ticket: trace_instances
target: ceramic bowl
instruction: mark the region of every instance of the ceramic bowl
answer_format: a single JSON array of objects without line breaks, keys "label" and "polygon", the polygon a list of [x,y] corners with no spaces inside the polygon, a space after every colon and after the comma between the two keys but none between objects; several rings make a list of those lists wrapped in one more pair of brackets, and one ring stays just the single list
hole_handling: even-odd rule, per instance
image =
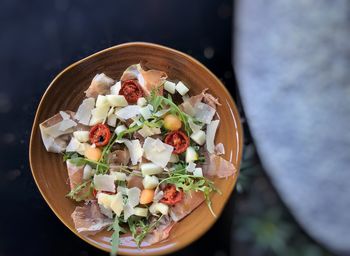
[{"label": "ceramic bowl", "polygon": [[[93,236],[80,235],[75,229],[70,215],[78,204],[65,197],[69,190],[67,171],[61,155],[46,152],[40,136],[39,124],[61,110],[69,110],[76,111],[83,99],[84,93],[95,74],[103,72],[114,79],[119,79],[122,73],[129,65],[141,62],[145,68],[165,71],[171,79],[181,80],[190,87],[190,91],[192,95],[199,93],[205,88],[209,88],[209,92],[220,99],[222,106],[217,109],[221,120],[215,142],[223,142],[226,151],[224,158],[230,161],[239,169],[242,153],[242,130],[238,112],[234,102],[228,91],[218,78],[199,62],[193,58],[179,51],[158,45],[142,42],[121,44],[98,52],[71,65],[64,70],[52,81],[41,100],[37,110],[32,130],[29,150],[32,173],[39,190],[49,206],[60,220],[73,232],[82,239],[94,246],[106,251],[110,251],[110,232],[104,231]],[[118,253],[125,255],[161,255],[176,251],[188,245],[200,237],[212,226],[220,215],[233,191],[239,172],[234,176],[227,179],[214,179],[216,186],[221,190],[222,196],[216,193],[212,195],[213,211],[217,214],[217,218],[213,217],[205,203],[201,205],[185,218],[174,226],[168,239],[154,245],[138,249],[129,235],[123,235]]]}]

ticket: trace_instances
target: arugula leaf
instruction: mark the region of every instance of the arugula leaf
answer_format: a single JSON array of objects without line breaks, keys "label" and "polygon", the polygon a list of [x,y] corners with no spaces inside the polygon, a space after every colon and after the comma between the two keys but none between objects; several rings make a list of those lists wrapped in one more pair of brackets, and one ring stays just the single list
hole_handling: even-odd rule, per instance
[{"label": "arugula leaf", "polygon": [[64,152],[63,155],[63,161],[66,162],[66,161],[71,159],[80,157],[80,155],[76,152]]},{"label": "arugula leaf", "polygon": [[135,132],[143,127],[143,123],[142,125],[136,125],[122,132],[117,136],[116,140],[118,140],[122,139],[122,137],[126,136],[124,135],[130,134],[134,132]]},{"label": "arugula leaf", "polygon": [[157,220],[151,223],[147,222],[147,219],[141,218],[134,216],[130,217],[128,220],[128,224],[132,235],[138,247],[140,247],[141,244],[143,240],[156,226],[164,215],[161,215]]},{"label": "arugula leaf", "polygon": [[152,105],[154,113],[155,112],[157,112],[159,107],[162,105],[162,98],[158,97],[158,96],[155,90],[152,90],[150,94],[150,97],[148,99],[149,104]]},{"label": "arugula leaf", "polygon": [[84,159],[86,158],[80,157],[75,157],[77,158],[73,158],[66,160],[68,161],[72,164],[73,164],[77,166],[81,166],[87,163],[88,162]]},{"label": "arugula leaf", "polygon": [[191,119],[191,117],[180,109],[173,101],[169,93],[168,98],[158,95],[154,92],[152,90],[150,97],[149,96],[148,101],[153,107],[155,112],[157,111],[159,107],[163,107],[167,104],[170,108],[170,111],[177,115],[180,119],[184,125],[184,128],[188,136],[189,135],[191,134],[191,129],[189,125],[189,119]]},{"label": "arugula leaf", "polygon": [[94,161],[83,157],[76,157],[68,160],[73,164],[79,166],[83,166],[81,165],[87,164],[98,167],[104,170],[109,168],[110,167],[106,164],[101,162]]},{"label": "arugula leaf", "polygon": [[216,216],[212,209],[211,205],[210,194],[213,192],[221,193],[215,186],[213,181],[210,180],[205,177],[200,177],[192,175],[187,173],[186,168],[186,163],[180,162],[174,166],[174,171],[168,173],[169,177],[162,179],[158,185],[158,186],[162,183],[166,182],[167,183],[174,184],[177,188],[181,189],[185,192],[194,191],[198,192],[199,190],[203,193],[206,200],[207,206],[215,218]]},{"label": "arugula leaf", "polygon": [[[91,180],[88,180],[84,182],[70,191],[66,196],[78,202],[82,201],[89,197],[92,192]],[[80,193],[87,185],[90,185],[90,189],[85,193],[86,194],[80,195]]]},{"label": "arugula leaf", "polygon": [[159,118],[156,118],[156,119],[149,121],[148,120],[144,121],[144,125],[147,125],[148,127],[155,128],[160,128],[162,127],[164,122],[163,119]]},{"label": "arugula leaf", "polygon": [[113,225],[112,224],[113,233],[111,237],[111,251],[110,255],[112,256],[116,256],[117,254],[120,241],[120,236],[121,228],[119,225],[119,220],[118,216],[115,216],[115,219]]}]

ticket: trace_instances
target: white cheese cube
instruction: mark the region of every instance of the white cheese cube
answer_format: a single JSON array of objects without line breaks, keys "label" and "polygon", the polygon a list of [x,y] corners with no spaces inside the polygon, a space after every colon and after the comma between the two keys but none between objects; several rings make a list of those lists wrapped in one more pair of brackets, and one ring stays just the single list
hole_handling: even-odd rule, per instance
[{"label": "white cheese cube", "polygon": [[187,148],[186,153],[185,161],[188,163],[191,162],[198,160],[198,155],[194,148],[190,146],[190,147]]},{"label": "white cheese cube", "polygon": [[89,141],[89,131],[77,131],[73,132],[74,139],[75,137],[79,142],[84,143]]},{"label": "white cheese cube", "polygon": [[165,81],[164,85],[164,89],[170,93],[173,94],[175,93],[175,89],[176,85],[175,83],[169,81]]},{"label": "white cheese cube", "polygon": [[116,127],[115,132],[118,136],[121,132],[122,132],[128,129],[127,128],[125,125],[120,125]]},{"label": "white cheese cube", "polygon": [[163,215],[167,215],[169,210],[169,206],[165,204],[161,203],[153,203],[150,207],[149,209],[151,214],[156,215],[154,214],[161,213]]},{"label": "white cheese cube", "polygon": [[199,177],[203,177],[203,175],[202,168],[198,167],[197,169],[196,167],[193,173],[194,176]]},{"label": "white cheese cube", "polygon": [[153,163],[144,163],[142,164],[141,165],[141,171],[143,176],[149,175],[153,175],[162,173],[163,169],[164,168],[160,167]]},{"label": "white cheese cube", "polygon": [[159,181],[157,177],[155,176],[145,175],[145,176],[142,183],[143,183],[144,188],[147,189],[152,189],[157,187],[159,183]]},{"label": "white cheese cube", "polygon": [[128,103],[123,95],[106,95],[106,97],[108,101],[108,102],[111,106],[118,107],[124,107],[128,105]]},{"label": "white cheese cube", "polygon": [[135,207],[134,210],[134,215],[142,217],[147,217],[148,215],[148,209],[146,208],[139,207]]},{"label": "white cheese cube", "polygon": [[116,181],[125,181],[127,177],[128,176],[124,173],[120,172],[112,172],[111,175],[113,175]]},{"label": "white cheese cube", "polygon": [[195,163],[191,162],[190,161],[186,168],[187,171],[193,173],[195,169],[196,165]]},{"label": "white cheese cube", "polygon": [[206,140],[206,133],[204,131],[200,130],[198,131],[193,133],[190,137],[193,141],[194,141],[199,145],[204,145],[204,144]]},{"label": "white cheese cube", "polygon": [[176,84],[175,88],[178,93],[183,96],[184,95],[189,91],[188,87],[182,82],[180,81]]},{"label": "white cheese cube", "polygon": [[94,172],[94,171],[90,165],[86,164],[83,170],[83,180],[87,180],[91,178],[93,176]]},{"label": "white cheese cube", "polygon": [[144,97],[140,97],[139,99],[138,97],[137,104],[138,106],[142,107],[147,105],[147,101]]},{"label": "white cheese cube", "polygon": [[102,95],[98,95],[96,102],[96,108],[102,107],[105,106],[110,106],[109,102],[106,96]]}]

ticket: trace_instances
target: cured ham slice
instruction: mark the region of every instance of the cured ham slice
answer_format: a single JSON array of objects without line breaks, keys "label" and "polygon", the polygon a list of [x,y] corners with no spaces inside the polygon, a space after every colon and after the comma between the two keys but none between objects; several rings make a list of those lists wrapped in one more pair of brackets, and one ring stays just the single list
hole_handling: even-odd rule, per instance
[{"label": "cured ham slice", "polygon": [[218,99],[219,98],[215,98],[212,94],[208,93],[204,93],[203,98],[203,102],[207,104],[213,108],[216,109],[216,106],[221,106],[221,104]]},{"label": "cured ham slice", "polygon": [[113,84],[114,84],[114,80],[107,76],[103,73],[99,74],[97,74],[93,79],[89,87],[85,92],[86,97],[98,98],[96,97],[99,95],[105,95],[110,93],[110,89]]},{"label": "cured ham slice", "polygon": [[149,96],[152,89],[160,88],[159,93],[162,94],[163,88],[161,88],[167,77],[167,73],[157,70],[149,70],[145,71],[141,66],[140,64],[136,64],[127,68],[124,72],[121,78],[121,81],[133,80],[137,80],[140,85],[142,88],[146,96]]},{"label": "cured ham slice", "polygon": [[233,175],[238,172],[237,171],[237,170],[233,163],[230,162],[226,160],[222,157],[214,154],[210,154],[206,156],[206,164],[203,165],[203,175],[211,177],[216,176],[220,178],[225,178]]},{"label": "cured ham slice", "polygon": [[143,178],[138,175],[131,173],[128,177],[128,185],[127,183],[128,188],[136,187],[142,190],[143,188],[143,182],[142,184]]},{"label": "cured ham slice", "polygon": [[110,153],[108,157],[108,163],[110,164],[121,165],[119,164],[126,165],[129,163],[130,159],[130,155],[128,150],[126,149],[122,150],[116,150]]},{"label": "cured ham slice", "polygon": [[145,237],[144,242],[145,242],[150,245],[157,243],[164,240],[168,238],[171,230],[175,224],[177,222],[173,222],[170,218],[166,218],[165,220],[161,221],[160,225],[155,228],[152,232]]},{"label": "cured ham slice", "polygon": [[45,147],[48,152],[59,153],[63,152],[66,148],[70,140],[70,136],[66,136],[74,131],[77,124],[71,119],[74,115],[74,112],[68,111],[64,111],[66,112],[61,111],[61,112],[53,116],[40,124],[39,126],[43,143]]},{"label": "cured ham slice", "polygon": [[183,200],[173,206],[170,210],[170,215],[172,219],[176,222],[180,221],[182,219],[192,212],[195,209],[205,200],[203,193],[199,191],[199,192],[192,191],[185,194]]},{"label": "cured ham slice", "polygon": [[[74,164],[73,164],[68,160],[67,162],[66,160],[68,174],[68,178],[71,191],[72,190],[76,188],[84,182],[84,165],[78,166]],[[76,197],[81,197],[81,198],[86,200],[91,199],[93,198],[91,194],[90,193],[90,184],[88,184],[81,190],[76,194]]]},{"label": "cured ham slice", "polygon": [[69,161],[66,161],[68,173],[69,181],[71,190],[76,188],[78,186],[83,182],[84,165],[78,166],[72,163],[68,160]]},{"label": "cured ham slice", "polygon": [[97,233],[105,228],[109,226],[113,223],[113,220],[107,217],[101,213],[99,206],[96,201],[91,201],[81,207],[80,206],[76,207],[74,211],[71,216],[73,220],[76,230],[80,233],[88,235],[93,235]]},{"label": "cured ham slice", "polygon": [[186,99],[184,99],[184,101],[180,106],[181,109],[185,112],[191,116],[195,115],[197,110],[195,108],[197,104],[202,102],[206,104],[210,107],[215,110],[218,105],[221,106],[221,104],[218,99],[213,96],[212,94],[208,93],[207,92],[208,88],[206,88],[200,93],[196,95],[190,97]]}]

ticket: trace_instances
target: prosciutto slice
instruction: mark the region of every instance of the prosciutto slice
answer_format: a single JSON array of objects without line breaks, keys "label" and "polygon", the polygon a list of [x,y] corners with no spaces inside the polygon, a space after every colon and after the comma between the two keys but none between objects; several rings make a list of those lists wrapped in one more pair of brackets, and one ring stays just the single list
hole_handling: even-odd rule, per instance
[{"label": "prosciutto slice", "polygon": [[[162,85],[165,81],[167,77],[167,75],[165,72],[157,70],[148,70],[146,71],[142,68],[140,64],[134,64],[136,65],[129,66],[124,72],[121,78],[121,82],[128,80],[137,80],[140,85],[142,88],[146,96],[149,96],[152,89],[161,87]],[[160,88],[160,89],[159,93],[162,94],[163,88]]]},{"label": "prosciutto slice", "polygon": [[164,240],[168,238],[171,230],[175,224],[177,222],[173,222],[170,218],[163,217],[163,218],[158,226],[150,233],[145,237],[144,242],[145,242],[150,245],[157,243]]},{"label": "prosciutto slice", "polygon": [[138,175],[131,173],[128,177],[128,185],[127,183],[128,188],[131,188],[136,187],[142,190],[143,188],[143,182],[142,184],[143,178]]},{"label": "prosciutto slice", "polygon": [[203,102],[207,104],[213,108],[216,109],[216,105],[221,106],[221,104],[218,99],[219,98],[215,98],[212,94],[208,93],[204,93],[203,96]]},{"label": "prosciutto slice", "polygon": [[79,166],[72,164],[69,160],[67,161],[66,161],[68,173],[69,181],[70,186],[71,190],[75,188],[83,182],[84,165]]},{"label": "prosciutto slice", "polygon": [[112,224],[113,220],[109,218],[102,214],[98,205],[96,201],[91,201],[81,207],[80,206],[76,207],[74,211],[71,216],[73,220],[76,230],[80,233],[87,235],[93,235],[97,233]]},{"label": "prosciutto slice", "polygon": [[[42,139],[45,147],[48,152],[59,153],[63,152],[66,148],[70,140],[70,134],[75,130],[74,123],[75,123],[72,119],[75,113],[71,111],[64,111],[66,112],[61,111],[61,112],[57,114],[46,120],[39,125],[40,130]],[[70,125],[72,125],[72,127],[68,126]],[[64,123],[65,125],[61,125]],[[64,127],[65,129],[61,129]]]},{"label": "prosciutto slice", "polygon": [[176,222],[180,221],[182,219],[192,212],[195,209],[205,200],[203,193],[199,191],[199,192],[192,191],[185,194],[183,200],[173,206],[170,210],[170,215],[172,219]]},{"label": "prosciutto slice", "polygon": [[237,171],[237,170],[233,163],[224,159],[223,157],[213,154],[207,154],[206,157],[206,163],[202,166],[204,176],[207,176],[211,177],[216,176],[220,178],[226,178],[233,175],[238,172]]},{"label": "prosciutto slice", "polygon": [[116,150],[112,152],[108,155],[108,160],[109,164],[113,164],[118,165],[123,164],[121,165],[126,165],[129,163],[130,159],[130,155],[128,150],[126,149],[122,149],[124,150]]},{"label": "prosciutto slice", "polygon": [[[190,107],[186,106],[188,103],[193,107],[195,107],[198,103],[203,102],[216,110],[216,106],[218,105],[221,106],[221,104],[218,99],[213,96],[212,94],[208,93],[207,92],[208,88],[205,88],[202,92],[196,95],[192,96],[185,100],[184,101],[180,106],[184,111]],[[186,114],[190,114],[191,116],[191,112]]]},{"label": "prosciutto slice", "polygon": [[99,74],[97,74],[93,79],[89,87],[85,92],[86,97],[97,98],[98,95],[102,95],[109,94],[111,86],[114,84],[114,80],[107,76],[103,73]]}]

